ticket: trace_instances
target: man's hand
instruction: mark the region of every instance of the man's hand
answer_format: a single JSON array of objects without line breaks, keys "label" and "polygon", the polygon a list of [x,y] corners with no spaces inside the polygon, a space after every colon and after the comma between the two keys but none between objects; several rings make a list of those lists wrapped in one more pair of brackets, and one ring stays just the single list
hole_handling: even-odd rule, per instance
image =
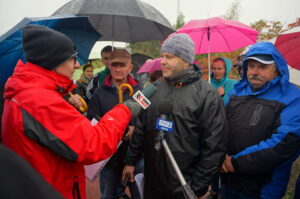
[{"label": "man's hand", "polygon": [[134,173],[135,167],[133,167],[135,166],[125,165],[124,170],[123,168],[122,179],[123,183],[128,175],[129,176],[129,180],[130,182],[134,182]]},{"label": "man's hand", "polygon": [[128,130],[126,134],[124,136],[124,140],[126,141],[130,139],[131,139],[132,136],[134,131],[134,126],[130,125],[129,127],[128,125]]},{"label": "man's hand", "polygon": [[221,87],[218,87],[217,91],[221,97],[222,96],[225,94],[224,87],[220,86]]},{"label": "man's hand", "polygon": [[69,103],[76,107],[77,108],[81,107],[79,106],[83,106],[83,105],[80,100],[81,96],[77,94],[72,95],[69,99],[68,98]]},{"label": "man's hand", "polygon": [[211,186],[209,186],[208,189],[208,191],[202,196],[197,199],[206,199],[210,194]]},{"label": "man's hand", "polygon": [[221,168],[220,167],[220,172],[222,173],[235,172],[235,171],[232,164],[232,157],[227,155],[226,153],[226,157]]}]

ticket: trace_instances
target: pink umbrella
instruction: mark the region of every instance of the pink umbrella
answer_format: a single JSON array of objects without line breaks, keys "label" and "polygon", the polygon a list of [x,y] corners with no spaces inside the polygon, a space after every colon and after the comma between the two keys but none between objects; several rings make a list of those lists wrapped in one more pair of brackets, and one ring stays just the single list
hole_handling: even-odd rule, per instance
[{"label": "pink umbrella", "polygon": [[137,72],[137,74],[143,73],[147,73],[152,72],[159,70],[163,70],[161,68],[161,63],[160,65],[161,59],[162,58],[158,58],[145,62]]},{"label": "pink umbrella", "polygon": [[280,52],[283,56],[287,62],[289,66],[298,70],[300,70],[300,26],[298,26],[282,33],[278,36],[275,42],[275,45]]},{"label": "pink umbrella", "polygon": [[[208,53],[209,74],[210,72],[210,53],[215,52],[228,52],[233,51],[246,46],[256,43],[258,32],[252,28],[246,25],[239,22],[228,20],[222,19],[218,17],[208,18],[210,19],[200,20],[192,20],[182,27],[175,32],[178,33],[186,33],[191,37],[195,44],[195,54],[204,54]],[[210,74],[209,77],[210,82]]]}]

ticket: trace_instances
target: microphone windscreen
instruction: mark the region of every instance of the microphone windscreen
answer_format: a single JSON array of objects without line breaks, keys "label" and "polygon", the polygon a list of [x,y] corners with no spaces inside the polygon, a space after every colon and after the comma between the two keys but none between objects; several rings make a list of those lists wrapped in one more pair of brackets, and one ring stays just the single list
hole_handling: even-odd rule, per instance
[{"label": "microphone windscreen", "polygon": [[144,88],[141,92],[143,93],[145,97],[149,99],[150,98],[153,96],[157,89],[153,84],[149,84],[148,86]]},{"label": "microphone windscreen", "polygon": [[173,108],[173,102],[168,99],[164,99],[160,101],[158,105],[158,110],[160,114],[163,114],[168,115],[172,114]]}]

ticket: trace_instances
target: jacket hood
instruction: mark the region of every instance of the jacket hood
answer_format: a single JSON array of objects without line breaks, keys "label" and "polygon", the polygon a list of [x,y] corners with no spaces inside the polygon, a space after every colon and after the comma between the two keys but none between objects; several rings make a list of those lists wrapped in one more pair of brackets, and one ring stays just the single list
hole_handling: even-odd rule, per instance
[{"label": "jacket hood", "polygon": [[28,89],[36,88],[43,89],[47,89],[55,91],[59,93],[63,96],[76,87],[73,83],[73,81],[68,78],[53,72],[45,69],[29,62],[28,61],[25,65],[20,59],[16,66],[13,74],[7,81],[5,88],[5,92],[4,97],[7,99],[12,98],[23,90]]},{"label": "jacket hood", "polygon": [[247,52],[244,59],[251,56],[258,54],[271,55],[275,62],[279,72],[278,77],[274,78],[274,79],[267,83],[261,88],[258,91],[254,92],[252,90],[252,85],[248,82],[247,77],[247,69],[246,62],[243,62],[243,77],[235,86],[235,91],[241,93],[240,91],[243,90],[242,94],[249,95],[247,94],[256,95],[263,93],[271,87],[276,84],[280,84],[281,91],[284,92],[289,82],[289,72],[287,64],[284,58],[283,57],[272,43],[268,42],[261,42],[252,46]]},{"label": "jacket hood", "polygon": [[225,82],[228,78],[229,80],[229,74],[231,70],[232,66],[232,64],[231,60],[226,58],[220,57],[220,59],[221,59],[225,62],[225,66],[226,72],[224,76],[221,80],[217,80],[212,77],[214,77],[214,73],[212,72],[211,72],[210,76],[211,74],[211,81],[214,82],[221,82],[219,83]]}]

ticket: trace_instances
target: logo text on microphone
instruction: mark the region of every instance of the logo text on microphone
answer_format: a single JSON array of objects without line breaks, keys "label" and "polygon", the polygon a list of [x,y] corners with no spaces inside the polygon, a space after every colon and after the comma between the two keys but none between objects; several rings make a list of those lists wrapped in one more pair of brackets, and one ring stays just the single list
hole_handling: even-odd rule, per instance
[{"label": "logo text on microphone", "polygon": [[147,109],[150,105],[151,103],[144,95],[141,91],[137,91],[133,96],[133,99],[141,105],[143,109]]},{"label": "logo text on microphone", "polygon": [[173,132],[174,123],[170,121],[165,120],[160,118],[157,118],[156,127],[157,130],[159,130],[171,133],[172,132]]}]

